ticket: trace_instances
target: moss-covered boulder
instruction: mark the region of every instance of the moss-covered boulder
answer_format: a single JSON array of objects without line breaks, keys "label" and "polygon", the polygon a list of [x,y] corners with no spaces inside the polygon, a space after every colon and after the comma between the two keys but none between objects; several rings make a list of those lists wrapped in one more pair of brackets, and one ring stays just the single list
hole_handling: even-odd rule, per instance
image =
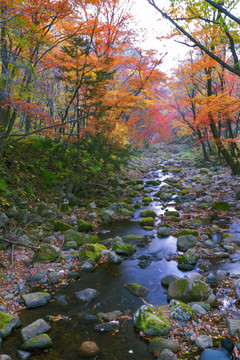
[{"label": "moss-covered boulder", "polygon": [[125,288],[134,295],[138,297],[144,297],[148,295],[149,291],[146,287],[143,286],[136,283],[129,283],[124,285]]},{"label": "moss-covered boulder", "polygon": [[177,249],[181,251],[185,251],[195,246],[197,242],[197,238],[195,236],[191,235],[182,235],[177,238]]},{"label": "moss-covered boulder", "polygon": [[93,224],[85,221],[83,220],[77,220],[78,230],[80,232],[88,232],[93,230]]},{"label": "moss-covered boulder", "polygon": [[98,261],[99,260],[101,256],[101,252],[104,250],[108,250],[107,249],[104,245],[96,243],[97,244],[85,244],[81,247],[79,251],[79,255],[80,261],[83,261],[89,259],[93,259],[96,261]]},{"label": "moss-covered boulder", "polygon": [[143,210],[145,211],[141,211],[140,216],[144,217],[145,218],[150,217],[154,218],[158,215],[154,212],[156,211],[150,210]]},{"label": "moss-covered boulder", "polygon": [[114,239],[113,238],[112,245],[112,251],[113,251],[118,254],[123,255],[130,255],[136,252],[136,248],[131,245],[126,243],[119,237],[118,237]]},{"label": "moss-covered boulder", "polygon": [[164,212],[164,216],[167,217],[179,217],[179,212],[175,210],[168,210]]},{"label": "moss-covered boulder", "polygon": [[59,257],[61,253],[61,250],[57,247],[53,245],[47,244],[43,244],[45,245],[40,246],[39,250],[36,256],[34,257],[34,261],[39,262],[47,263],[56,261]]},{"label": "moss-covered boulder", "polygon": [[172,299],[174,300],[171,300],[169,305],[171,310],[171,316],[173,319],[187,321],[191,319],[193,314],[193,311],[191,307],[187,304],[181,301]]},{"label": "moss-covered boulder", "polygon": [[0,312],[0,338],[5,338],[10,334],[13,329],[19,327],[21,324],[21,322],[19,318],[10,314],[8,314],[4,312]]},{"label": "moss-covered boulder", "polygon": [[169,334],[171,330],[171,325],[169,320],[163,315],[162,311],[165,307],[156,307],[148,305],[143,305],[135,312],[133,317],[134,325],[137,329],[143,332],[147,335],[152,336],[165,336]]},{"label": "moss-covered boulder", "polygon": [[146,186],[156,186],[160,185],[160,182],[156,180],[150,180],[146,182]]},{"label": "moss-covered boulder", "polygon": [[186,303],[194,301],[201,301],[207,298],[211,292],[211,288],[204,282],[200,280],[191,280],[184,278],[171,282],[168,288],[168,300],[174,299],[182,301]]},{"label": "moss-covered boulder", "polygon": [[66,231],[70,229],[74,229],[74,227],[67,223],[62,221],[53,221],[54,232],[55,231]]},{"label": "moss-covered boulder", "polygon": [[178,237],[186,235],[192,235],[196,237],[197,239],[198,237],[198,232],[197,230],[189,229],[183,229],[176,233],[176,237]]},{"label": "moss-covered boulder", "polygon": [[153,200],[152,199],[151,197],[144,197],[142,200],[142,201],[144,204],[145,205],[151,204],[149,203]]},{"label": "moss-covered boulder", "polygon": [[129,242],[136,242],[144,240],[145,237],[141,235],[129,234],[125,236],[124,237],[124,241]]},{"label": "moss-covered boulder", "polygon": [[139,225],[143,227],[150,226],[154,226],[154,218],[152,217],[146,217],[139,221]]},{"label": "moss-covered boulder", "polygon": [[87,243],[99,243],[100,241],[99,237],[98,237],[94,235],[82,233],[75,230],[69,229],[71,230],[67,230],[64,234],[64,239],[65,243],[70,241],[74,241],[76,242],[78,246],[80,246]]},{"label": "moss-covered boulder", "polygon": [[213,201],[212,204],[212,209],[217,210],[222,210],[224,211],[229,210],[229,203],[225,201]]},{"label": "moss-covered boulder", "polygon": [[46,334],[40,334],[30,339],[22,344],[22,348],[25,350],[42,350],[50,348],[52,345],[52,341],[50,337]]},{"label": "moss-covered boulder", "polygon": [[199,219],[196,219],[192,220],[189,224],[190,228],[196,228],[200,226],[202,226],[202,221]]},{"label": "moss-covered boulder", "polygon": [[190,250],[189,249],[186,253],[179,255],[177,261],[178,259],[178,268],[182,270],[192,270],[196,265],[199,257],[194,251]]}]

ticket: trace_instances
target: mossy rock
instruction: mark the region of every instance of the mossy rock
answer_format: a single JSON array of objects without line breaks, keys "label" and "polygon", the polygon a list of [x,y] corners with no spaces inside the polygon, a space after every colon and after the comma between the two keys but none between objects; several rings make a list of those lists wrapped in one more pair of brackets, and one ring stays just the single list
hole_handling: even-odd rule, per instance
[{"label": "mossy rock", "polygon": [[60,211],[61,211],[66,214],[69,215],[71,214],[70,210],[69,205],[68,203],[61,203],[59,207]]},{"label": "mossy rock", "polygon": [[120,215],[128,217],[132,217],[133,216],[133,212],[128,210],[129,209],[124,208],[120,210],[119,213]]},{"label": "mossy rock", "polygon": [[136,209],[140,209],[141,208],[141,204],[135,204],[134,207]]},{"label": "mossy rock", "polygon": [[156,180],[150,180],[146,182],[146,186],[156,186],[160,185],[160,182]]},{"label": "mossy rock", "polygon": [[78,230],[80,232],[88,232],[93,230],[93,224],[85,221],[83,220],[77,220]]},{"label": "mossy rock", "polygon": [[106,200],[102,200],[100,201],[96,201],[96,203],[97,207],[101,208],[105,208],[109,206],[110,204],[110,202]]},{"label": "mossy rock", "polygon": [[156,211],[150,210],[143,210],[142,212],[141,210],[140,216],[141,216],[145,218],[150,217],[154,218],[158,215],[154,212]]},{"label": "mossy rock", "polygon": [[152,200],[152,198],[150,197],[144,197],[142,200],[142,201],[145,205],[150,203]]},{"label": "mossy rock", "polygon": [[154,218],[152,217],[147,217],[139,221],[139,225],[143,227],[150,226],[154,226]]},{"label": "mossy rock", "polygon": [[39,250],[35,258],[34,259],[35,262],[43,262],[45,263],[52,262],[56,261],[59,257],[61,253],[61,250],[57,247],[52,245],[46,244],[41,246],[40,246]]},{"label": "mossy rock", "polygon": [[130,211],[133,211],[133,206],[132,205],[125,202],[122,203],[122,204],[124,208]]},{"label": "mossy rock", "polygon": [[192,235],[198,238],[198,232],[197,230],[187,229],[183,229],[176,233],[176,237],[178,237],[186,235]]},{"label": "mossy rock", "polygon": [[96,261],[98,261],[99,260],[101,256],[101,252],[104,250],[108,250],[107,249],[104,245],[100,244],[86,244],[82,246],[79,251],[79,255],[80,261],[83,261],[89,259],[93,259]]},{"label": "mossy rock", "polygon": [[210,293],[211,290],[209,286],[204,282],[200,280],[191,280],[184,278],[171,282],[168,288],[168,300],[174,299],[182,301],[186,303],[193,301],[201,301],[207,298]]},{"label": "mossy rock", "polygon": [[0,312],[0,338],[5,338],[10,334],[13,329],[20,326],[21,324],[21,322],[19,318],[10,314],[8,314],[4,312]]},{"label": "mossy rock", "polygon": [[131,241],[135,242],[133,241],[138,241],[146,239],[145,238],[145,237],[141,235],[127,234],[129,235],[124,236],[124,240],[127,241],[131,242]]},{"label": "mossy rock", "polygon": [[170,210],[166,211],[165,210],[164,216],[167,217],[179,217],[179,212],[174,210],[170,211]]},{"label": "mossy rock", "polygon": [[112,242],[112,251],[116,252],[117,254],[124,255],[131,255],[136,252],[136,250],[132,245],[124,243],[122,239],[120,238],[114,238]]},{"label": "mossy rock", "polygon": [[170,218],[169,216],[169,221],[174,222],[180,222],[180,219],[179,218],[175,216],[171,216]]},{"label": "mossy rock", "polygon": [[165,318],[161,311],[165,308],[163,307],[155,307],[148,305],[142,305],[134,314],[133,316],[134,326],[145,334],[151,336],[166,336],[170,333],[171,329],[171,325],[169,319]]},{"label": "mossy rock", "polygon": [[225,201],[213,201],[212,204],[212,209],[216,210],[220,210],[224,211],[229,210],[229,203]]},{"label": "mossy rock", "polygon": [[64,237],[65,243],[70,241],[74,241],[76,242],[78,246],[80,246],[87,243],[98,243],[100,242],[100,238],[94,235],[82,233],[75,230],[70,229],[65,232]]},{"label": "mossy rock", "polygon": [[40,334],[28,340],[22,344],[22,348],[25,350],[42,350],[50,348],[52,345],[52,341],[50,337],[46,334]]},{"label": "mossy rock", "polygon": [[196,265],[198,260],[198,258],[197,254],[196,254],[190,250],[185,253],[178,256],[178,268],[184,270],[189,270],[193,269]]},{"label": "mossy rock", "polygon": [[181,301],[177,300],[171,300],[169,305],[171,310],[171,316],[173,319],[187,321],[191,319],[193,314],[193,311],[191,307],[187,304]]},{"label": "mossy rock", "polygon": [[62,221],[54,221],[53,223],[54,231],[66,231],[70,229],[74,229],[74,227],[69,224]]},{"label": "mossy rock", "polygon": [[200,226],[202,226],[202,221],[199,219],[195,219],[193,220],[189,223],[189,225],[192,229],[193,228]]},{"label": "mossy rock", "polygon": [[146,287],[143,286],[136,283],[129,283],[123,286],[134,295],[138,297],[144,297],[148,295],[149,291]]}]

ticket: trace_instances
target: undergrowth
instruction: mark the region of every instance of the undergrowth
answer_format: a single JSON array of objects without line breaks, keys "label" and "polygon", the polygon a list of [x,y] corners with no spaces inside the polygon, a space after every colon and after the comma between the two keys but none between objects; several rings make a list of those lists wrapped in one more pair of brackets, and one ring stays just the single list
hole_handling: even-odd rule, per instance
[{"label": "undergrowth", "polygon": [[13,147],[6,148],[0,161],[0,206],[7,205],[9,201],[26,198],[30,200],[42,199],[46,194],[54,196],[63,183],[70,179],[79,183],[86,183],[90,181],[104,182],[105,179],[114,175],[129,159],[131,152],[129,147],[120,147],[115,144],[110,144],[102,134],[85,140],[82,144],[72,143],[49,139],[44,137],[32,137],[18,143]]}]

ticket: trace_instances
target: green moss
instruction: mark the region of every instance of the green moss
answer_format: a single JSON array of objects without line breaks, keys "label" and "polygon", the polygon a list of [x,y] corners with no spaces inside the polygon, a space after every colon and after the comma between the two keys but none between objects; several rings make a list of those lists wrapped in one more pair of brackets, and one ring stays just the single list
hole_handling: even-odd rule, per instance
[{"label": "green moss", "polygon": [[135,313],[133,317],[134,321],[134,326],[138,329],[142,331],[147,335],[154,336],[159,336],[157,335],[163,336],[167,335],[170,333],[171,329],[170,321],[164,317],[162,313],[161,312],[161,307],[157,308],[152,306],[146,305],[142,305]]},{"label": "green moss", "polygon": [[198,231],[189,229],[183,229],[176,233],[176,237],[179,237],[185,235],[192,235],[198,237]]},{"label": "green moss", "polygon": [[123,207],[128,210],[131,211],[133,211],[133,206],[131,204],[127,204],[125,201],[123,204],[122,202]]},{"label": "green moss", "polygon": [[56,248],[57,247],[50,245],[46,244],[41,246],[39,251],[35,259],[36,262],[52,262],[56,260],[59,257],[60,253],[60,249]]},{"label": "green moss", "polygon": [[93,259],[96,261],[98,261],[99,260],[101,256],[101,252],[104,250],[108,250],[107,249],[104,245],[100,244],[84,244],[79,251],[79,254],[80,260],[84,260],[92,258]]},{"label": "green moss", "polygon": [[128,234],[130,235],[126,235],[124,238],[124,239],[129,241],[134,240],[143,240],[144,238],[145,237],[140,235]]},{"label": "green moss", "polygon": [[54,232],[55,231],[65,231],[70,229],[74,229],[74,227],[67,223],[60,221],[53,221]]},{"label": "green moss", "polygon": [[134,207],[136,209],[140,209],[141,207],[141,205],[139,204],[135,204]]},{"label": "green moss", "polygon": [[146,182],[146,186],[157,186],[161,183],[159,181],[155,180],[150,180]]},{"label": "green moss", "polygon": [[144,227],[145,226],[154,226],[154,218],[150,217],[147,217],[139,221],[140,226]]},{"label": "green moss", "polygon": [[144,197],[142,200],[142,202],[146,204],[146,203],[150,203],[152,200],[152,198],[150,197]]},{"label": "green moss", "polygon": [[157,216],[155,212],[152,210],[145,210],[141,212],[140,215],[141,216],[146,218],[149,217],[155,218]]},{"label": "green moss", "polygon": [[69,204],[67,203],[61,203],[59,207],[62,212],[68,215],[71,215],[70,208],[69,209]]},{"label": "green moss", "polygon": [[93,230],[93,224],[90,223],[83,220],[77,220],[78,230],[79,231],[88,232]]},{"label": "green moss", "polygon": [[169,217],[170,216],[175,217],[179,217],[179,213],[180,212],[176,211],[172,210],[174,211],[165,211],[164,216]]},{"label": "green moss", "polygon": [[225,201],[213,201],[212,204],[212,209],[217,210],[221,210],[225,211],[229,209],[229,203]]}]

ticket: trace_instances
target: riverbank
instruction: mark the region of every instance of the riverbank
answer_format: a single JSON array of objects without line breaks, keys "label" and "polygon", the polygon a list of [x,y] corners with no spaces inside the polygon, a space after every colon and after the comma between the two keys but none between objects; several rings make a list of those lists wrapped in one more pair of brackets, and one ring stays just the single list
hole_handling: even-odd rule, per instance
[{"label": "riverbank", "polygon": [[[147,218],[140,211],[155,209],[153,221],[142,227],[146,232],[140,245],[147,248],[156,234],[159,239],[167,237],[161,233],[164,227],[177,242],[178,251],[165,256],[166,263],[176,263],[183,276],[196,273],[209,285],[215,298],[209,309],[202,313],[196,311],[189,321],[172,319],[168,308],[167,318],[171,319],[171,330],[167,337],[179,344],[174,349],[179,359],[192,359],[200,353],[201,349],[197,340],[203,334],[212,339],[214,346],[218,344],[222,336],[230,332],[234,340],[238,341],[238,327],[233,335],[230,319],[239,320],[238,299],[239,286],[235,283],[240,279],[238,270],[240,204],[239,199],[239,177],[232,176],[227,168],[209,164],[196,167],[180,153],[173,151],[171,154],[167,148],[162,147],[150,153],[133,158],[128,168],[109,185],[103,185],[104,193],[101,199],[93,198],[86,201],[86,206],[80,206],[73,202],[53,203],[23,204],[18,209],[10,208],[5,214],[8,248],[0,251],[0,260],[4,267],[1,270],[1,287],[2,291],[1,310],[14,314],[27,307],[22,298],[23,294],[38,289],[51,291],[81,277],[83,271],[98,271],[104,262],[109,262],[109,256],[102,257],[94,262],[79,258],[77,238],[66,239],[66,233],[72,230],[89,235],[97,236],[107,249],[113,248],[113,244],[100,236],[109,225],[124,219],[139,221]],[[180,239],[180,230],[192,230],[191,234],[181,233],[182,236],[197,234],[196,242],[190,245],[185,243],[191,238]],[[27,227],[22,226],[11,231],[19,214],[25,214]],[[31,262],[35,253],[39,256],[39,247],[44,255],[51,255],[52,259]],[[153,338],[138,330],[137,335],[146,343],[152,343]],[[141,260],[158,262],[159,261],[156,255]],[[9,247],[11,241],[19,241],[23,246]],[[159,347],[152,347],[151,354],[159,355]],[[122,262],[132,261],[129,257],[123,256]],[[221,264],[226,264],[226,269],[218,271]],[[74,194],[68,191],[68,199],[73,199]],[[147,179],[143,180],[146,172],[151,169]],[[138,297],[135,305],[142,304]],[[229,274],[228,265],[233,265]],[[133,248],[138,245],[132,241]],[[224,298],[228,305],[222,303]],[[127,315],[132,318],[133,312]],[[149,278],[149,286],[153,279]],[[158,179],[161,172],[162,180]],[[67,245],[68,241],[73,243]],[[147,298],[143,302],[148,302]]]}]

